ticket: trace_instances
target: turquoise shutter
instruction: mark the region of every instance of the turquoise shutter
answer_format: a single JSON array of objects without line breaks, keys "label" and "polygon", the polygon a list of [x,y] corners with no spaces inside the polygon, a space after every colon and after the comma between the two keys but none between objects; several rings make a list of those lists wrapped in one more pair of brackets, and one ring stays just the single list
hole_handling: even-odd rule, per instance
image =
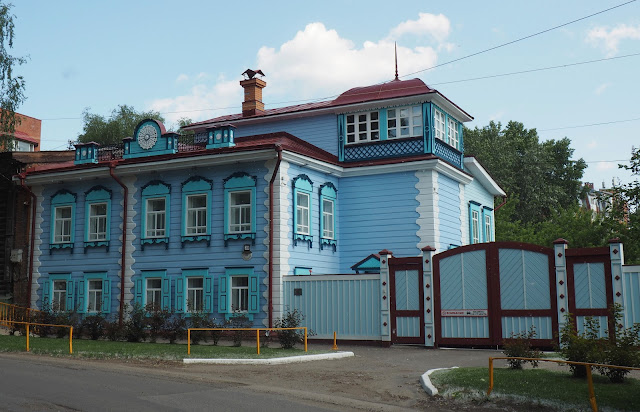
[{"label": "turquoise shutter", "polygon": [[171,307],[171,296],[170,298],[171,286],[170,279],[166,278],[162,278],[162,309],[165,310],[170,311]]},{"label": "turquoise shutter", "polygon": [[177,313],[184,313],[184,303],[185,305],[184,298],[184,283],[183,278],[178,278],[177,280],[176,278],[175,311]]},{"label": "turquoise shutter", "polygon": [[110,313],[111,305],[111,290],[110,281],[105,279],[102,284],[103,284],[102,314],[103,313]]},{"label": "turquoise shutter", "polygon": [[218,298],[218,313],[229,313],[228,290],[229,279],[228,275],[224,274],[225,275],[220,275],[218,289],[219,293]]},{"label": "turquoise shutter", "polygon": [[71,280],[67,280],[67,295],[66,310],[71,312],[74,308],[74,282]]},{"label": "turquoise shutter", "polygon": [[135,303],[140,305],[141,307],[143,304],[143,279],[136,279],[135,286]]},{"label": "turquoise shutter", "polygon": [[213,280],[211,276],[204,276],[204,311],[211,314],[213,306]]},{"label": "turquoise shutter", "polygon": [[249,304],[248,313],[259,313],[259,290],[258,275],[253,275],[249,275]]},{"label": "turquoise shutter", "polygon": [[50,297],[51,280],[48,280],[44,282],[43,287],[42,301],[42,305],[41,309],[46,309],[45,306],[51,306]]},{"label": "turquoise shutter", "polygon": [[86,313],[85,292],[86,292],[85,287],[85,280],[79,280],[78,283],[78,301],[77,306],[78,304],[77,312],[80,313]]}]

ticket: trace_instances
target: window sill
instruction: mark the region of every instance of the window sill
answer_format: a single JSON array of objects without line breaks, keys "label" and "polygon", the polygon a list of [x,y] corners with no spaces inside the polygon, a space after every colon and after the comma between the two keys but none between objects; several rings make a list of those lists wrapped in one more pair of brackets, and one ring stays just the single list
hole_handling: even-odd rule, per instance
[{"label": "window sill", "polygon": [[250,321],[253,322],[254,318],[254,315],[250,313],[246,312],[234,312],[230,313],[226,313],[225,316],[225,320],[231,320],[232,318],[244,316],[245,317]]},{"label": "window sill", "polygon": [[105,240],[101,241],[88,241],[84,242],[84,253],[86,253],[88,248],[95,247],[99,247],[106,246],[106,252],[109,252],[109,246],[110,242],[108,240]]},{"label": "window sill", "polygon": [[405,141],[420,140],[424,137],[421,134],[420,136],[406,137],[395,137],[377,140],[371,141],[354,142],[350,143],[345,143],[345,147],[354,147],[371,145],[382,144],[386,142],[398,142]]},{"label": "window sill", "polygon": [[182,236],[181,240],[183,249],[184,247],[185,242],[197,242],[204,241],[206,242],[208,247],[210,247],[211,236],[209,235],[195,235],[191,236]]},{"label": "window sill", "polygon": [[73,253],[74,244],[72,243],[53,243],[55,244],[50,244],[50,255],[54,249],[70,249],[70,252]]},{"label": "window sill", "polygon": [[228,241],[231,240],[236,240],[251,239],[252,241],[252,245],[256,245],[255,244],[256,233],[229,233],[224,235],[224,239],[225,247],[229,246],[228,245]]},{"label": "window sill", "polygon": [[325,238],[321,238],[320,247],[322,251],[324,248],[324,246],[333,247],[333,251],[336,252],[337,248],[337,241],[334,239]]},{"label": "window sill", "polygon": [[313,238],[314,237],[310,235],[300,234],[295,233],[297,234],[294,234],[294,246],[297,246],[298,241],[308,242],[308,247],[312,249]]},{"label": "window sill", "polygon": [[169,244],[169,240],[168,236],[163,238],[149,238],[141,239],[141,250],[144,250],[145,246],[143,245],[148,244],[157,244],[164,243],[165,245],[165,249],[168,249]]}]

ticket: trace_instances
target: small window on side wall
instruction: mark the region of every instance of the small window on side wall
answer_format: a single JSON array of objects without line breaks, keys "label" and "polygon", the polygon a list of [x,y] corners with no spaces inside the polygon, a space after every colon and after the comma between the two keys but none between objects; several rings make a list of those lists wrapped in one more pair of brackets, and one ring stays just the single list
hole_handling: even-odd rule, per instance
[{"label": "small window on side wall", "polygon": [[474,244],[479,243],[482,241],[481,237],[482,225],[480,204],[473,202],[469,202],[469,223],[470,237],[469,235],[470,244]]},{"label": "small window on side wall", "polygon": [[75,217],[76,195],[66,190],[60,190],[51,198],[51,225],[50,248],[50,252],[55,249],[62,249],[69,248],[73,254],[73,249],[75,229]]},{"label": "small window on side wall", "polygon": [[87,248],[105,246],[107,251],[109,250],[110,237],[111,209],[111,191],[103,186],[96,186],[87,191],[85,198],[87,222],[85,230],[85,240],[84,245],[86,253]]},{"label": "small window on side wall", "polygon": [[224,221],[224,236],[225,246],[227,246],[229,240],[251,239],[254,244],[256,235],[256,190],[257,178],[244,172],[231,174],[224,182],[224,200],[225,204]]},{"label": "small window on side wall", "polygon": [[293,179],[293,204],[294,224],[293,233],[294,247],[301,241],[308,242],[308,247],[311,248],[313,243],[312,228],[312,197],[313,183],[306,174],[302,174]]},{"label": "small window on side wall", "polygon": [[487,207],[483,207],[482,213],[483,231],[484,241],[489,242],[494,241],[493,232],[493,209]]},{"label": "small window on side wall", "polygon": [[170,219],[170,198],[171,186],[163,182],[157,180],[149,183],[142,188],[143,213],[142,218],[142,232],[141,247],[143,251],[146,244],[157,244],[164,243],[167,249],[169,244],[170,229],[169,225]]},{"label": "small window on side wall", "polygon": [[195,176],[182,183],[182,206],[183,210],[182,227],[182,235],[181,239],[183,248],[186,242],[197,242],[204,241],[210,247],[211,233],[211,221],[212,199],[212,182],[202,177]]},{"label": "small window on side wall", "polygon": [[320,200],[320,247],[322,250],[326,246],[330,246],[335,253],[337,246],[336,219],[337,190],[331,182],[327,182],[320,186],[319,194]]}]

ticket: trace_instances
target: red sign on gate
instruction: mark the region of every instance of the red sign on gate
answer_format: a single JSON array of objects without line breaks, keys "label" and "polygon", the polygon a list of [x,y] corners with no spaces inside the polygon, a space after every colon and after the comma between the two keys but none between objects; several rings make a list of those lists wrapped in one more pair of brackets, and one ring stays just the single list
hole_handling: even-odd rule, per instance
[{"label": "red sign on gate", "polygon": [[465,309],[463,310],[441,310],[441,316],[446,317],[488,317],[488,310],[484,309]]}]

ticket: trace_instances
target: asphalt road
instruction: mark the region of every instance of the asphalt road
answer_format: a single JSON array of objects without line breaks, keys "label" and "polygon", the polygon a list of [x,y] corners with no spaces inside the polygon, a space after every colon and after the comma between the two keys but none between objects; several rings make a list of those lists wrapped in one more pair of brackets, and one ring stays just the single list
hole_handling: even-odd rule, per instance
[{"label": "asphalt road", "polygon": [[270,394],[249,391],[242,384],[219,382],[198,382],[182,379],[178,376],[132,370],[112,369],[106,364],[68,361],[62,362],[35,356],[20,356],[0,355],[0,410],[17,411],[187,411],[199,410],[232,411],[318,411],[341,410],[337,405],[324,406],[304,401],[297,401]]}]

